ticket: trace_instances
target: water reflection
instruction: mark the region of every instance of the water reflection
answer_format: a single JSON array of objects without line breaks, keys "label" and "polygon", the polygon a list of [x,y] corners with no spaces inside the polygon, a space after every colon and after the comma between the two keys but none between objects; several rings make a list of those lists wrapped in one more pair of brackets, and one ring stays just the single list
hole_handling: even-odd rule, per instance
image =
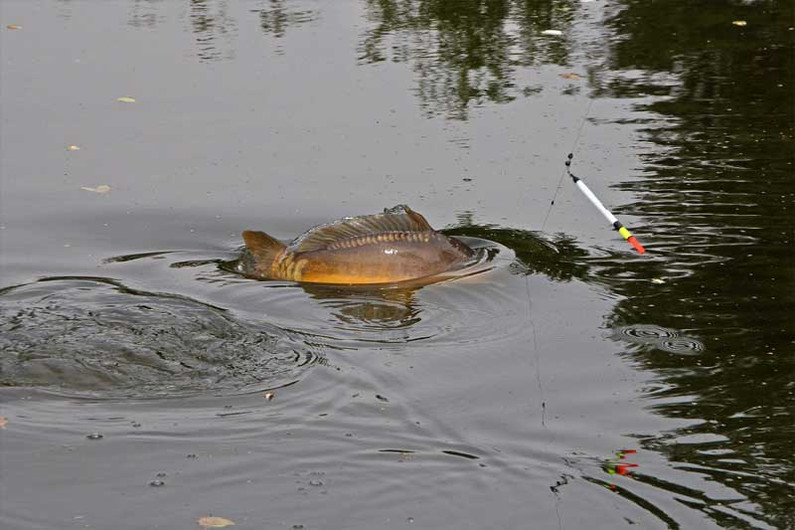
[{"label": "water reflection", "polygon": [[237,28],[237,21],[229,14],[229,7],[226,1],[191,0],[189,13],[190,25],[195,37],[198,58],[203,61],[214,61],[222,58],[231,59],[235,57],[236,50],[233,41]]},{"label": "water reflection", "polygon": [[[237,55],[238,31],[239,24],[247,24],[252,17],[257,17],[257,25],[265,35],[280,39],[286,36],[289,28],[317,20],[318,16],[317,10],[305,7],[299,2],[288,0],[261,0],[257,2],[231,3],[226,0],[187,0],[187,9],[182,16],[187,16],[187,25],[190,32],[194,35],[197,58],[202,62],[213,62],[221,60],[234,60]],[[131,0],[127,24],[135,28],[154,29],[167,20],[170,5],[158,0]],[[59,5],[63,18],[71,18],[72,8],[68,0],[60,0]],[[278,46],[275,53],[281,54],[285,51]]]},{"label": "water reflection", "polygon": [[[497,241],[514,249],[523,266],[513,270],[517,273],[539,272],[561,281],[577,279],[601,285],[619,297],[605,324],[607,335],[617,340],[620,355],[631,365],[658,375],[644,392],[652,410],[670,417],[688,419],[688,426],[655,435],[627,433],[638,437],[643,448],[665,454],[669,460],[697,475],[704,476],[740,494],[731,498],[714,498],[692,487],[641,473],[636,480],[693,500],[691,505],[722,524],[765,527],[764,521],[782,527],[790,526],[792,512],[787,502],[793,490],[792,439],[792,359],[784,354],[793,337],[791,311],[783,315],[773,309],[775,296],[789,301],[793,292],[781,292],[777,284],[744,280],[729,284],[724,279],[748,272],[746,268],[733,269],[730,265],[756,250],[761,241],[744,239],[741,247],[731,236],[736,223],[727,222],[725,239],[716,233],[700,251],[716,259],[702,259],[698,253],[681,253],[652,244],[651,256],[641,259],[630,253],[583,248],[562,235],[554,240],[525,231],[472,224],[447,231],[448,235],[464,233]],[[794,260],[780,260],[782,249],[770,250],[762,265],[749,270],[777,275]],[[643,494],[628,485],[617,492],[676,526],[676,522],[645,499]],[[662,189],[676,188],[670,179],[663,188],[655,178],[634,185],[639,188],[645,184],[664,196]],[[666,245],[687,247],[688,241],[667,235]],[[591,477],[594,484],[609,485],[604,479]],[[749,226],[748,218],[737,217],[740,226]],[[752,292],[761,305],[747,303]],[[704,179],[700,185],[709,190],[710,180]],[[631,213],[649,206],[640,202]],[[769,223],[759,216],[755,223]],[[760,300],[764,292],[771,301]]]},{"label": "water reflection", "polygon": [[543,32],[552,29],[563,32],[570,28],[578,2],[567,0],[494,0],[366,0],[367,17],[372,24],[362,38],[359,48],[359,60],[367,64],[388,61],[411,64],[417,79],[416,92],[424,111],[431,116],[437,114],[456,119],[466,119],[471,106],[486,103],[506,103],[521,95],[530,95],[538,90],[533,86],[520,86],[516,72],[518,68],[547,63],[564,64],[568,61],[571,45],[565,38],[545,36]]},{"label": "water reflection", "polygon": [[[684,331],[706,343],[704,351],[695,356],[660,355],[653,349],[639,349],[631,354],[639,365],[658,374],[659,386],[650,405],[661,414],[692,421],[689,427],[646,439],[645,445],[666,454],[670,460],[735,489],[764,508],[754,516],[782,528],[795,525],[793,434],[793,312],[795,305],[792,270],[795,254],[792,242],[792,177],[795,98],[791,45],[793,4],[772,2],[742,3],[725,1],[699,5],[683,1],[671,2],[663,12],[649,2],[627,0],[609,22],[612,32],[623,37],[610,46],[611,77],[602,94],[621,98],[650,94],[667,96],[643,107],[660,117],[644,134],[659,148],[645,159],[644,177],[621,186],[639,198],[623,211],[647,220],[643,229],[654,253],[663,259],[647,267],[634,267],[618,281],[613,273],[620,269],[620,256],[608,253],[590,259],[594,277],[627,298],[618,302],[608,324],[618,331],[641,320]],[[747,524],[725,515],[713,501],[699,508],[728,526]]]},{"label": "water reflection", "polygon": [[[353,289],[322,285],[302,284],[303,290],[330,312],[338,320],[343,328],[374,332],[380,340],[386,340],[382,332],[398,330],[412,326],[420,321],[420,310],[414,296],[415,288],[384,289],[374,288]],[[403,337],[409,338],[410,334]]]},{"label": "water reflection", "polygon": [[[464,268],[405,282],[383,285],[339,285],[247,280],[244,287],[247,292],[259,292],[259,298],[277,295],[283,325],[322,337],[333,348],[353,349],[375,343],[386,345],[422,341],[443,341],[452,334],[458,333],[456,340],[475,342],[500,339],[472,322],[469,313],[475,311],[485,314],[491,311],[498,313],[504,309],[504,297],[491,274],[511,273],[512,268],[524,271],[510,249],[497,243],[479,238],[458,236],[463,242],[476,251],[478,260]],[[219,272],[229,276],[240,277],[237,266],[238,260],[218,262]],[[215,262],[206,261],[180,262],[170,267],[186,264],[201,267]],[[309,304],[299,293],[306,295],[315,303]],[[282,296],[286,290],[290,296]],[[113,262],[123,262],[117,258]]]},{"label": "water reflection", "polygon": [[128,22],[129,25],[138,28],[153,29],[158,23],[162,21],[162,17],[158,12],[158,1],[146,0],[133,0],[130,7]]},{"label": "water reflection", "polygon": [[309,22],[317,18],[316,11],[309,9],[302,9],[293,7],[293,2],[286,0],[264,0],[258,8],[251,11],[258,14],[260,19],[259,25],[263,32],[271,35],[276,38],[281,38],[285,36],[288,28],[292,26]]},{"label": "water reflection", "polygon": [[[369,64],[387,61],[410,64],[416,75],[416,92],[423,110],[429,115],[441,115],[454,119],[466,119],[470,107],[490,103],[504,103],[540,92],[541,85],[521,80],[520,69],[543,64],[563,65],[569,63],[573,45],[568,36],[581,2],[573,0],[363,0],[369,26],[362,35],[357,51],[359,62]],[[317,20],[319,11],[292,0],[262,0],[255,4],[231,4],[226,0],[189,0],[187,13],[189,28],[194,35],[198,59],[207,62],[235,59],[238,25],[248,23],[244,18],[252,15],[258,17],[258,26],[263,33],[277,39],[285,37],[289,28]],[[150,0],[133,0],[127,22],[134,27],[152,29],[163,21],[162,3]],[[61,0],[64,11],[70,13],[67,0]],[[558,35],[544,34],[550,29],[562,33]],[[576,91],[578,87],[570,86],[565,90]],[[277,48],[276,53],[283,54],[283,48]]]},{"label": "water reflection", "polygon": [[548,236],[539,232],[488,225],[478,224],[473,221],[471,213],[459,214],[459,224],[456,228],[443,230],[445,234],[455,236],[467,236],[495,242],[512,250],[516,255],[517,260],[511,267],[518,274],[542,274],[553,280],[568,281],[574,278],[586,278],[589,267],[581,260],[589,254],[587,250],[577,245],[575,238],[562,234]]}]

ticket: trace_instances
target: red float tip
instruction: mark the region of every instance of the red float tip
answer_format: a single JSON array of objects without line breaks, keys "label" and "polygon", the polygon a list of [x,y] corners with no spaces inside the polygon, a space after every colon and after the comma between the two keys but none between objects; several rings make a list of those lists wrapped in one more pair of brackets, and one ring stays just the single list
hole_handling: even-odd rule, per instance
[{"label": "red float tip", "polygon": [[630,236],[627,240],[637,251],[639,254],[643,254],[646,252],[644,247],[638,242],[634,236]]}]

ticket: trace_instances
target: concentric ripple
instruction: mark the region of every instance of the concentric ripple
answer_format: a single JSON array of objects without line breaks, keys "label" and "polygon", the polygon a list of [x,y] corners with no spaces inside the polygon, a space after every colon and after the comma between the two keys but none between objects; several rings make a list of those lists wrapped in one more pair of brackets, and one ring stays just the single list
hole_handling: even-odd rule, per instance
[{"label": "concentric ripple", "polygon": [[480,252],[481,259],[467,268],[446,273],[444,280],[424,286],[405,283],[379,287],[360,287],[268,282],[258,282],[243,286],[237,304],[252,305],[267,300],[263,311],[274,312],[280,326],[317,335],[333,348],[351,349],[375,344],[384,345],[423,344],[429,346],[509,341],[524,329],[522,325],[526,318],[526,295],[523,287],[518,293],[518,300],[513,295],[517,293],[504,290],[504,282],[516,277],[508,270],[516,255],[504,246],[485,240],[466,238],[466,243]]},{"label": "concentric ripple", "polygon": [[304,367],[318,361],[317,348],[274,326],[256,325],[237,319],[226,310],[182,296],[135,290],[107,278],[70,277],[50,279],[0,290],[0,385],[42,387],[66,393],[126,397],[174,396],[210,391],[221,393],[252,391],[285,383],[297,376]]},{"label": "concentric ripple", "polygon": [[674,338],[679,335],[676,331],[662,327],[653,325],[637,325],[635,326],[626,326],[619,329],[619,333],[625,338],[631,341],[635,341],[641,343],[647,343],[670,338]]},{"label": "concentric ripple", "polygon": [[704,349],[704,344],[697,340],[687,337],[676,337],[668,339],[662,340],[658,343],[658,347],[662,350],[683,355],[693,355],[702,352]]},{"label": "concentric ripple", "polygon": [[677,331],[659,326],[653,325],[635,325],[633,326],[624,326],[614,330],[613,337],[618,339],[637,344],[653,347],[662,351],[683,355],[695,355],[705,350],[703,343],[696,339],[680,335]]}]

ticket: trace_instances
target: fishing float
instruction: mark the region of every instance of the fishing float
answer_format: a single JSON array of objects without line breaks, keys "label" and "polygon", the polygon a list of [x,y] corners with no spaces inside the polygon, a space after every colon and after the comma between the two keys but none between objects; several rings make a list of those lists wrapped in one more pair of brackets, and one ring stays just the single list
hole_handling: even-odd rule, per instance
[{"label": "fishing float", "polygon": [[602,203],[588,187],[582,179],[571,173],[570,168],[574,154],[570,153],[566,162],[565,162],[567,174],[571,177],[574,183],[589,200],[602,214],[616,231],[627,241],[632,245],[639,254],[645,254],[645,249],[630,232]]}]

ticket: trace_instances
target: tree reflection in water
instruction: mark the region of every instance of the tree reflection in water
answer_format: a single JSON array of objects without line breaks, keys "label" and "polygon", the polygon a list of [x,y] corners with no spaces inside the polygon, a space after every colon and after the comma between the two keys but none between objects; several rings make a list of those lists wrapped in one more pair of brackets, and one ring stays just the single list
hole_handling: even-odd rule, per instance
[{"label": "tree reflection in water", "polygon": [[541,33],[552,28],[565,32],[570,26],[578,3],[570,0],[549,1],[487,0],[366,0],[367,16],[373,26],[364,34],[359,47],[359,60],[364,63],[388,61],[411,64],[417,78],[416,91],[424,111],[429,115],[442,115],[448,118],[466,120],[469,108],[474,105],[509,102],[521,95],[534,92],[533,87],[519,87],[516,80],[517,68],[547,63],[563,65],[568,61],[570,44],[563,37],[547,38]]}]

